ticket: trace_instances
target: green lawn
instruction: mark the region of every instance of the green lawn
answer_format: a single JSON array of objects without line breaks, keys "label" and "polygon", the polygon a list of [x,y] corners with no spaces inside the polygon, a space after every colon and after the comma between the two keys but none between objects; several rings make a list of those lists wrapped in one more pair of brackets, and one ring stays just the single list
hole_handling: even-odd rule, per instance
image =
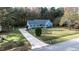
[{"label": "green lawn", "polygon": [[[2,46],[4,46],[5,45],[6,46],[6,43],[7,45],[10,45],[9,43],[11,43],[11,44],[14,43],[12,46],[14,46],[14,47],[11,48],[12,49],[12,48],[17,48],[17,47],[26,46],[25,48],[31,47],[30,43],[24,37],[19,31],[18,28],[13,29],[15,30],[9,33],[7,33],[7,36],[5,37],[5,40],[3,40],[3,42],[0,43],[0,48],[2,48]],[[6,48],[9,49],[10,47],[8,46],[9,48]],[[15,45],[15,46],[14,45]],[[6,50],[6,49],[5,50]]]},{"label": "green lawn", "polygon": [[9,41],[9,40],[18,41],[23,40],[24,42],[28,42],[19,31],[18,28],[15,28],[15,30],[7,35],[6,39]]},{"label": "green lawn", "polygon": [[[36,37],[43,41],[50,44],[53,44],[65,41],[75,38],[79,37],[79,31],[71,30],[64,28],[51,28],[47,29],[42,29],[42,35],[40,37]],[[35,32],[35,29],[30,29],[29,32],[30,33],[35,36],[36,36],[34,32]]]}]

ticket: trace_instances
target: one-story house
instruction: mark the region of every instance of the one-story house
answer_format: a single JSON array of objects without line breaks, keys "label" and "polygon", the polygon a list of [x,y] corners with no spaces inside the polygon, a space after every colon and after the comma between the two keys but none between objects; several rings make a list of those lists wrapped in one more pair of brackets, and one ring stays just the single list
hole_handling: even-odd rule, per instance
[{"label": "one-story house", "polygon": [[27,20],[26,28],[27,27],[29,28],[27,29],[34,28],[39,28],[37,27],[44,28],[50,28],[54,25],[53,24],[50,20],[51,19],[35,19],[33,20]]}]

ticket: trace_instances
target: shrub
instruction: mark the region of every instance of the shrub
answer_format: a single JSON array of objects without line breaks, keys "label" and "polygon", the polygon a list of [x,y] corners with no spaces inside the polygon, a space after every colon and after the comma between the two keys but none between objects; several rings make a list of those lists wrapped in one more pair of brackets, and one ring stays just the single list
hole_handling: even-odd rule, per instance
[{"label": "shrub", "polygon": [[42,30],[41,28],[36,28],[35,31],[36,36],[41,36]]}]

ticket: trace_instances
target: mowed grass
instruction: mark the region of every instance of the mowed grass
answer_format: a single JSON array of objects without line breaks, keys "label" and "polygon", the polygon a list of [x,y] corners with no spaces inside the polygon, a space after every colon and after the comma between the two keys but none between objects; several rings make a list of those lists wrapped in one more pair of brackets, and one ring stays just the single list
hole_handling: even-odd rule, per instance
[{"label": "mowed grass", "polygon": [[14,31],[13,31],[7,35],[6,39],[5,37],[6,41],[17,41],[21,43],[25,43],[29,45],[30,44],[28,40],[20,33],[19,28],[15,28]]},{"label": "mowed grass", "polygon": [[[47,29],[42,29],[42,35],[40,37],[36,37],[39,39],[45,42],[46,43],[53,44],[65,41],[73,39],[79,37],[79,31],[71,30],[70,30],[66,28],[51,28]],[[33,35],[36,36],[35,33],[35,29],[32,29],[28,31]]]},{"label": "mowed grass", "polygon": [[25,40],[26,43],[26,40],[23,36],[19,31],[18,28],[15,28],[15,30],[11,32],[11,33],[7,35],[6,39],[9,40],[17,41],[20,40]]},{"label": "mowed grass", "polygon": [[[31,46],[30,43],[25,39],[25,37],[21,34],[18,28],[13,29],[15,30],[9,33],[7,33],[7,35],[6,35],[5,40],[1,43],[0,44],[4,44],[8,42],[9,43],[9,42],[16,42],[19,43],[19,45],[17,45],[19,47],[19,46],[24,46],[25,44],[26,46],[28,45]],[[27,45],[26,45],[27,44]]]}]

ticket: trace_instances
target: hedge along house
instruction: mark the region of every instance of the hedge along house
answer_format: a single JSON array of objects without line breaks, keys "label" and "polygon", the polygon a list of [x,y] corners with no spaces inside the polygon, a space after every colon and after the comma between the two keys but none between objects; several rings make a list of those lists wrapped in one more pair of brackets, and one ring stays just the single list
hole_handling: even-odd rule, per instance
[{"label": "hedge along house", "polygon": [[36,19],[32,20],[27,20],[27,25],[28,29],[35,28],[50,28],[54,25],[53,24],[50,20],[51,19]]}]

